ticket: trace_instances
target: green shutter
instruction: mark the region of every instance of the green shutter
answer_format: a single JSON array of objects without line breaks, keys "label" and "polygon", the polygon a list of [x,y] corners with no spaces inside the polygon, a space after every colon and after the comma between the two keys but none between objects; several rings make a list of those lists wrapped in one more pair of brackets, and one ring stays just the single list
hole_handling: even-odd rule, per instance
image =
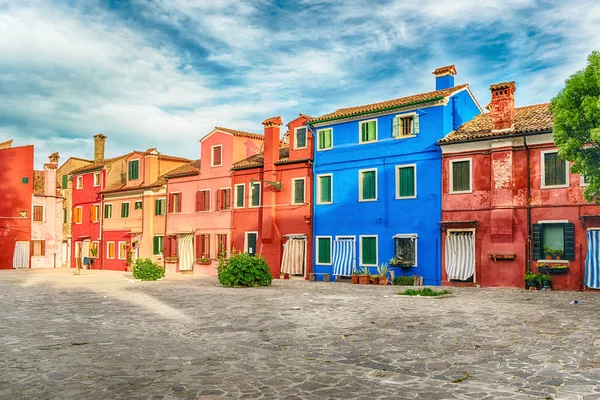
[{"label": "green shutter", "polygon": [[415,167],[403,167],[399,169],[399,180],[398,184],[399,192],[399,197],[410,197],[415,196]]},{"label": "green shutter", "polygon": [[394,137],[395,138],[400,137],[400,124],[401,118],[399,117],[395,117],[393,118],[392,119],[392,137]]},{"label": "green shutter", "polygon": [[418,135],[419,133],[419,115],[415,115],[412,120],[412,134],[414,135]]},{"label": "green shutter", "polygon": [[154,236],[153,239],[153,254],[155,255],[159,254],[159,238],[158,236]]},{"label": "green shutter", "polygon": [[324,130],[320,130],[318,135],[319,143],[319,149],[327,149],[332,147],[332,130],[330,129],[326,129]]},{"label": "green shutter", "polygon": [[361,265],[375,265],[377,262],[377,239],[374,237],[361,237],[362,242],[361,261]]},{"label": "green shutter", "polygon": [[122,203],[121,213],[121,217],[124,218],[128,217],[129,215],[129,203]]},{"label": "green shutter", "polygon": [[368,140],[367,137],[367,125],[368,124],[365,123],[361,124],[361,142],[365,142]]},{"label": "green shutter", "polygon": [[157,199],[155,201],[155,215],[160,215],[160,201],[161,200]]},{"label": "green shutter", "polygon": [[573,223],[564,223],[564,256],[566,260],[574,261],[575,257],[575,227]]},{"label": "green shutter", "polygon": [[68,185],[68,175],[62,175],[62,189],[66,189]]},{"label": "green shutter", "polygon": [[453,191],[457,192],[462,191],[468,191],[470,188],[470,167],[469,169],[470,161],[459,161],[452,163],[452,173]]},{"label": "green shutter", "polygon": [[539,224],[535,224],[532,226],[532,230],[533,254],[533,258],[534,260],[538,260],[542,259],[541,233],[541,225]]},{"label": "green shutter", "polygon": [[318,238],[318,248],[317,263],[322,264],[331,264],[331,257],[330,251],[331,243],[330,245],[331,238]]},{"label": "green shutter", "polygon": [[362,200],[371,200],[376,198],[376,171],[366,171],[361,173],[362,183]]},{"label": "green shutter", "polygon": [[304,180],[295,180],[294,183],[294,202],[295,204],[299,204],[304,203]]},{"label": "green shutter", "polygon": [[240,186],[236,186],[236,206],[239,207],[243,207],[244,203],[244,190],[245,186],[241,185]]},{"label": "green shutter", "polygon": [[320,197],[319,201],[323,203],[328,203],[332,201],[331,178],[331,176],[322,176],[320,177],[319,178],[319,183],[320,187],[319,189],[320,193]]}]

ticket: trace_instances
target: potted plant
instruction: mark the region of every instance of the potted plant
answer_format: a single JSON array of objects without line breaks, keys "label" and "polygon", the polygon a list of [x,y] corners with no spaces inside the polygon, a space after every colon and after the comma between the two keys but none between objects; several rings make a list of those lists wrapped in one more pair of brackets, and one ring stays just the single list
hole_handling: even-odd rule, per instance
[{"label": "potted plant", "polygon": [[569,270],[569,266],[566,264],[557,264],[543,263],[539,263],[538,262],[537,267],[539,273],[552,274],[558,274],[567,273]]},{"label": "potted plant", "polygon": [[544,248],[545,257],[547,260],[551,260],[554,254],[554,250],[549,246],[545,245]]},{"label": "potted plant", "polygon": [[395,267],[399,267],[406,268],[414,266],[414,264],[411,260],[407,260],[401,257],[397,257],[390,259],[389,264],[390,266]]},{"label": "potted plant", "polygon": [[91,248],[90,251],[91,256],[89,261],[90,267],[90,269],[93,269],[94,263],[95,263],[98,252],[98,249],[94,248]]},{"label": "potted plant", "polygon": [[196,258],[195,262],[202,265],[207,265],[211,264],[211,259],[206,257],[201,257],[203,258]]},{"label": "potted plant", "polygon": [[539,274],[539,280],[544,290],[551,290],[551,286],[552,276],[548,274]]},{"label": "potted plant", "polygon": [[554,253],[554,255],[557,260],[561,260],[561,259],[564,254],[565,253],[561,250],[555,250]]},{"label": "potted plant", "polygon": [[359,276],[359,283],[362,284],[369,284],[370,282],[370,275],[367,267],[363,267],[360,271]]},{"label": "potted plant", "polygon": [[359,283],[360,271],[356,269],[355,269],[352,274],[351,276],[352,280],[352,284],[357,284]]},{"label": "potted plant", "polygon": [[541,274],[539,274],[531,272],[527,272],[524,276],[524,280],[526,285],[526,289],[535,290],[539,288],[541,288]]},{"label": "potted plant", "polygon": [[178,257],[177,256],[174,256],[170,257],[166,257],[164,258],[166,262],[176,262],[178,261]]},{"label": "potted plant", "polygon": [[389,268],[386,263],[382,263],[378,268],[379,284],[382,285],[387,285],[388,283],[388,278]]}]

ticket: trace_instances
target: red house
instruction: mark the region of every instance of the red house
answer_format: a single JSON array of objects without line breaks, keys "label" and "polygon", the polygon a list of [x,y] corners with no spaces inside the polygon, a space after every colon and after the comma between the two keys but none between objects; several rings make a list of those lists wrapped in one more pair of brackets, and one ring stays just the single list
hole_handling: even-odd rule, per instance
[{"label": "red house", "polygon": [[478,115],[438,142],[441,147],[443,163],[442,246],[442,284],[447,285],[469,285],[523,287],[525,271],[553,273],[552,285],[554,289],[578,290],[586,287],[599,288],[600,251],[597,247],[600,222],[600,206],[587,203],[583,197],[585,178],[569,172],[569,163],[559,158],[552,134],[553,117],[549,110],[549,104],[543,104],[514,108],[515,83],[508,82],[490,86],[492,99],[488,107],[489,113]]},{"label": "red house", "polygon": [[298,118],[288,124],[289,130],[284,140],[280,142],[280,126],[282,122],[280,117],[271,118],[264,121],[264,151],[238,162],[233,165],[233,194],[232,245],[236,250],[245,251],[251,254],[261,254],[266,260],[270,267],[271,274],[277,278],[281,274],[306,278],[311,271],[310,265],[312,244],[311,230],[313,189],[312,169],[313,137],[305,124],[310,117],[301,114]]}]

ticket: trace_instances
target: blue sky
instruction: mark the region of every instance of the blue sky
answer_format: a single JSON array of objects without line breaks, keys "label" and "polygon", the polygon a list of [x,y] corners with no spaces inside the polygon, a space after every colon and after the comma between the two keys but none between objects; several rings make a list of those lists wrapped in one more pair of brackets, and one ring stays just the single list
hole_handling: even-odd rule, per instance
[{"label": "blue sky", "polygon": [[600,2],[595,0],[567,1],[499,0],[478,1],[456,0],[321,1],[145,0],[63,0],[0,0],[0,141],[15,139],[14,145],[35,144],[38,169],[50,153],[59,150],[63,162],[70,156],[92,158],[92,135],[101,132],[107,136],[106,157],[156,146],[163,153],[199,158],[199,139],[217,125],[262,133],[261,120],[281,114],[286,124],[300,113],[316,116],[344,107],[382,101],[434,89],[433,69],[454,63],[458,71],[456,83],[469,83],[482,107],[489,102],[489,84],[510,80],[517,81],[516,104],[523,105],[550,101],[571,73],[585,66],[587,54],[600,47]]}]

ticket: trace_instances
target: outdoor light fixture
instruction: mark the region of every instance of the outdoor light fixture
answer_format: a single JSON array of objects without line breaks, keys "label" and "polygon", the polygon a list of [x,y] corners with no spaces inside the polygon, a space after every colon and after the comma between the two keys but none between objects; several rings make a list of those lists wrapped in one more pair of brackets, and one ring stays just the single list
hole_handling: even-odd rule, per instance
[{"label": "outdoor light fixture", "polygon": [[266,180],[257,180],[251,179],[250,183],[250,187],[254,187],[256,181],[257,182],[263,182],[267,184],[269,184],[276,189],[276,190],[281,191],[282,184],[279,182],[270,181]]}]

